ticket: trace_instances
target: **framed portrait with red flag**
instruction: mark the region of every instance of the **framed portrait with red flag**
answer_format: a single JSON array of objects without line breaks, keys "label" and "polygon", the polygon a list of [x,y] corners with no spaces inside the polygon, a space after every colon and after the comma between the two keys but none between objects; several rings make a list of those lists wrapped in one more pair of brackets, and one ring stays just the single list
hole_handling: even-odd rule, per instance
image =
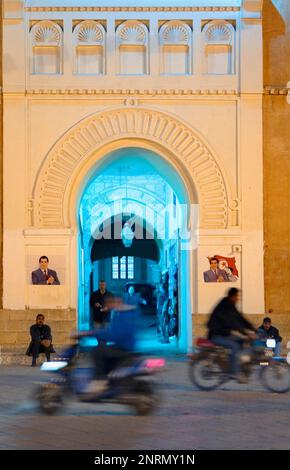
[{"label": "framed portrait with red flag", "polygon": [[238,281],[239,277],[239,272],[236,265],[236,257],[230,257],[216,254],[213,256],[208,256],[209,265],[209,270],[204,271],[203,275],[204,279],[204,282],[234,282]]}]

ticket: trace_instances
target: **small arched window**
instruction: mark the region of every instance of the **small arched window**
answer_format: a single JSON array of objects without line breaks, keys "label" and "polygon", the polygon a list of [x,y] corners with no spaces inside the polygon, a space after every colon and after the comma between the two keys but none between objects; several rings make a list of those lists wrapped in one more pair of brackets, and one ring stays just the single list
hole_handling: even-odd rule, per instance
[{"label": "small arched window", "polygon": [[62,74],[62,54],[63,32],[61,27],[56,23],[52,21],[40,21],[33,26],[30,31],[31,43],[31,58],[32,56],[31,71],[32,74]]},{"label": "small arched window", "polygon": [[170,21],[166,23],[161,27],[159,32],[160,54],[161,61],[160,66],[160,70],[161,74],[172,75],[186,75],[191,73],[192,37],[192,32],[189,26],[181,21],[176,20],[174,21]]},{"label": "small arched window", "polygon": [[118,70],[120,75],[145,75],[149,73],[148,60],[148,31],[146,26],[141,22],[134,20],[128,20],[121,24],[116,31],[118,63]]},{"label": "small arched window", "polygon": [[85,20],[77,25],[74,30],[74,40],[75,72],[76,74],[91,75],[101,75],[105,73],[105,30],[103,26],[95,21],[91,20]]},{"label": "small arched window", "polygon": [[206,24],[203,29],[204,53],[204,73],[209,74],[235,74],[235,52],[234,48],[235,44],[235,29],[229,22],[222,20],[213,20]]}]

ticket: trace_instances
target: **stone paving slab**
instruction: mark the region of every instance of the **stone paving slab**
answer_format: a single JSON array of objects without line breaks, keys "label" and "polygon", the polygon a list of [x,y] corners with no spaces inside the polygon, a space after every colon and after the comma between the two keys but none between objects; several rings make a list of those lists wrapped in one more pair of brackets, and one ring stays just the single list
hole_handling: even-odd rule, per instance
[{"label": "stone paving slab", "polygon": [[158,377],[163,400],[160,407],[154,416],[144,417],[135,416],[130,409],[120,405],[104,404],[89,404],[70,401],[64,409],[61,415],[49,417],[40,414],[33,400],[33,391],[36,383],[45,378],[45,374],[39,370],[25,366],[0,366],[0,449],[86,449],[90,450],[131,449],[149,450],[210,449],[290,449],[290,432],[289,428],[290,408],[290,394],[275,394],[267,392],[254,376],[249,384],[238,384],[231,382],[212,392],[202,392],[194,388],[188,378],[188,364],[184,358],[169,358],[166,372]]}]

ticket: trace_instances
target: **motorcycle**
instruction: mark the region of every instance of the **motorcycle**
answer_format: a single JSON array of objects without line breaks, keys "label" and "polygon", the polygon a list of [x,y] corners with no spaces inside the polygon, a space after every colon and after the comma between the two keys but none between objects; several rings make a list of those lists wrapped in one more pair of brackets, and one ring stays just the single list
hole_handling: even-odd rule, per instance
[{"label": "motorcycle", "polygon": [[[241,372],[247,378],[251,375],[256,366],[261,366],[259,377],[263,385],[271,391],[277,393],[284,393],[290,390],[290,369],[285,358],[281,357],[274,357],[274,351],[275,345],[272,340],[253,340],[251,346],[241,350],[240,359]],[[189,358],[189,374],[191,382],[202,390],[209,391],[215,389],[232,378],[229,373],[230,367],[230,350],[224,347],[218,346],[209,340],[202,338],[198,338],[196,342],[197,350]]]},{"label": "motorcycle", "polygon": [[163,370],[165,365],[165,360],[161,358],[145,358],[135,355],[119,361],[108,375],[106,387],[98,391],[87,392],[88,386],[93,381],[95,368],[93,364],[88,367],[88,363],[90,359],[92,346],[88,339],[81,338],[77,343],[65,350],[61,356],[52,361],[43,363],[40,370],[52,373],[53,377],[46,383],[41,384],[36,393],[36,398],[41,411],[46,414],[51,415],[60,412],[65,403],[65,398],[71,395],[77,397],[80,401],[90,403],[114,403],[123,404],[133,408],[138,415],[148,415],[154,411],[159,402],[159,398],[156,385],[151,379],[154,374]]}]

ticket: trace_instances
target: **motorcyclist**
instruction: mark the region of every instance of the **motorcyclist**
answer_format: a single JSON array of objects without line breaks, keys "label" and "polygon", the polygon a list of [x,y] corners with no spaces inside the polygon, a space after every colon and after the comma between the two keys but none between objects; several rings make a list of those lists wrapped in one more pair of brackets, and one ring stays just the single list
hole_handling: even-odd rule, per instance
[{"label": "motorcyclist", "polygon": [[236,307],[236,305],[239,300],[239,289],[235,288],[231,288],[228,292],[228,295],[221,300],[214,309],[210,316],[209,320],[207,324],[208,330],[208,338],[217,345],[231,349],[230,362],[230,374],[241,383],[245,382],[246,378],[240,373],[240,365],[239,354],[245,340],[250,339],[254,339],[256,336],[254,327],[242,314]]},{"label": "motorcyclist", "polygon": [[135,305],[130,305],[123,303],[122,298],[118,297],[111,297],[106,300],[106,305],[111,312],[111,320],[110,324],[107,328],[97,329],[80,333],[80,336],[89,336],[96,337],[98,341],[98,346],[93,349],[92,354],[95,365],[95,378],[84,392],[98,392],[105,389],[107,382],[106,378],[108,374],[115,366],[119,362],[129,357],[136,349],[138,322],[139,318],[138,309]]}]

